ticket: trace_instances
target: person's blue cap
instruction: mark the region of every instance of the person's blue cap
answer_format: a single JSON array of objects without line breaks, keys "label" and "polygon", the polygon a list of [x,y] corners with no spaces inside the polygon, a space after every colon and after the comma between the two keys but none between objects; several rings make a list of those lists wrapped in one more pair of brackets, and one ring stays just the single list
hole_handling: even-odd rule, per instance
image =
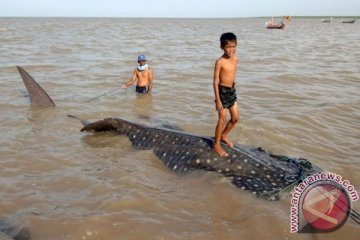
[{"label": "person's blue cap", "polygon": [[144,54],[140,54],[138,57],[138,61],[147,61],[146,56]]}]

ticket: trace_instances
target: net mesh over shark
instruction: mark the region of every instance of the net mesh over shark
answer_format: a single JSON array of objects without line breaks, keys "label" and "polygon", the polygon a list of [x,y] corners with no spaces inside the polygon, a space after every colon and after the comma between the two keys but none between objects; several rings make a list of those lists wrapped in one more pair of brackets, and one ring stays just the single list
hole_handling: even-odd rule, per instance
[{"label": "net mesh over shark", "polygon": [[80,131],[108,131],[127,136],[135,148],[141,150],[153,150],[154,154],[169,168],[180,173],[201,169],[216,172],[230,178],[234,185],[244,190],[247,190],[258,196],[266,199],[275,200],[279,198],[279,194],[285,189],[297,183],[308,175],[317,171],[309,162],[303,159],[294,159],[283,156],[271,155],[260,148],[254,149],[248,149],[238,146],[231,148],[224,147],[230,156],[226,157],[219,157],[212,149],[212,145],[213,139],[204,137],[197,136],[177,131],[165,129],[147,127],[116,118],[108,118],[87,125]]}]

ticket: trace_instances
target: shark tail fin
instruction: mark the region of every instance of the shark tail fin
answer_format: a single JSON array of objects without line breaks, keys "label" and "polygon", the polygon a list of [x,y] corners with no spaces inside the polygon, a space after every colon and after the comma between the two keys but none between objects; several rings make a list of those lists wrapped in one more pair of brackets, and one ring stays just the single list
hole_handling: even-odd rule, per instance
[{"label": "shark tail fin", "polygon": [[31,104],[36,106],[43,107],[55,107],[55,103],[53,101],[50,97],[38,83],[34,80],[30,74],[26,72],[22,67],[17,66],[17,68],[27,89],[29,95]]}]

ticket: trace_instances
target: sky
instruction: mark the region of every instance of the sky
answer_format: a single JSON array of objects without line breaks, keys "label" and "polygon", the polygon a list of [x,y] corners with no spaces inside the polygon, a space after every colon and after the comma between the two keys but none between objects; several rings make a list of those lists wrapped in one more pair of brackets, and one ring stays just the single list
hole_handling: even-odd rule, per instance
[{"label": "sky", "polygon": [[360,16],[360,0],[0,0],[0,17],[176,17],[209,18],[231,18],[246,17],[279,16],[287,15],[294,16]]}]

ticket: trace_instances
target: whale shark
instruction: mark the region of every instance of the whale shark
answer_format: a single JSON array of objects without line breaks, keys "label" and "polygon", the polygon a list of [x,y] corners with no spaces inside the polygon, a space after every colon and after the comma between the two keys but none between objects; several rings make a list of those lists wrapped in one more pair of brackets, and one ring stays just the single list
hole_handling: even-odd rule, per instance
[{"label": "whale shark", "polygon": [[221,157],[212,150],[213,139],[209,137],[198,136],[183,132],[174,130],[156,127],[151,127],[138,124],[118,118],[108,118],[91,123],[82,122],[85,126],[80,131],[95,132],[101,132],[106,131],[126,136],[131,142],[134,148],[141,150],[152,150],[155,155],[169,168],[176,172],[183,173],[201,169],[209,171],[213,171],[228,177],[235,186],[241,189],[249,191],[256,196],[271,200],[279,199],[281,192],[293,186],[306,177],[321,170],[305,159],[299,159],[270,154],[261,148],[247,148],[236,144],[232,149],[223,143],[223,146],[229,154],[227,157]]},{"label": "whale shark", "polygon": [[[229,179],[233,185],[243,190],[250,192],[258,197],[268,200],[278,200],[285,194],[289,192],[298,184],[308,176],[321,172],[322,169],[314,165],[309,161],[303,158],[297,158],[273,154],[266,151],[260,147],[255,148],[243,146],[236,144],[231,148],[221,142],[222,146],[228,153],[228,157],[221,157],[213,151],[212,146],[214,139],[211,137],[199,136],[187,133],[177,128],[170,128],[146,126],[118,118],[107,118],[93,122],[89,121],[84,121],[72,115],[67,116],[77,118],[83,124],[82,132],[110,132],[117,134],[126,136],[131,142],[133,147],[139,150],[151,150],[170,170],[180,173],[185,173],[198,170],[203,170],[215,172]],[[32,104],[42,107],[55,107],[55,104],[49,96],[23,68],[17,67],[22,78],[27,88]],[[360,214],[353,209],[349,215],[357,224],[360,224]]]}]

